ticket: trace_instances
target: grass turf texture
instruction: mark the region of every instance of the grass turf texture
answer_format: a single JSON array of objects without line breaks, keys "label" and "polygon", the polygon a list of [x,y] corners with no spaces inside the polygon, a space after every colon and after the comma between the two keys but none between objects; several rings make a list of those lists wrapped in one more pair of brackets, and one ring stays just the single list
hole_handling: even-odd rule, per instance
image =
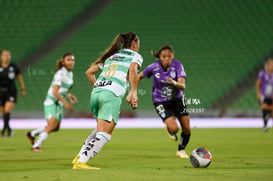
[{"label": "grass turf texture", "polygon": [[101,167],[101,171],[76,171],[72,170],[71,162],[90,130],[61,130],[57,133],[51,134],[44,144],[44,152],[30,152],[31,146],[25,136],[25,131],[17,129],[13,138],[0,138],[0,180],[37,180],[41,181],[46,180],[79,180],[109,180],[113,181],[118,180],[188,180],[199,180],[203,179],[208,180],[272,180],[273,174],[273,129],[265,133],[258,129],[193,129],[191,140],[187,148],[189,155],[194,148],[205,146],[209,149],[213,157],[212,164],[207,168],[196,169],[191,166],[189,159],[181,159],[175,158],[175,154],[177,146],[177,142],[169,141],[163,129],[116,129],[111,140],[95,158],[89,161],[89,165]]}]

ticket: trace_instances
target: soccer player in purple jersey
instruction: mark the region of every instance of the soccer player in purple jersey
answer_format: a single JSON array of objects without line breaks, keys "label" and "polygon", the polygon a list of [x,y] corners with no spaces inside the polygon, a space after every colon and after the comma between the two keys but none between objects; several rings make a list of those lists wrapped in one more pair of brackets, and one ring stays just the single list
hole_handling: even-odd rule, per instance
[{"label": "soccer player in purple jersey", "polygon": [[178,61],[174,59],[174,52],[171,46],[164,46],[157,52],[153,51],[152,53],[155,58],[159,59],[159,60],[150,65],[142,72],[138,74],[139,81],[145,77],[150,78],[152,75],[153,79],[153,84],[152,88],[153,94],[153,99],[154,105],[158,115],[159,115],[165,124],[168,133],[170,138],[175,141],[178,141],[177,132],[179,131],[179,127],[176,121],[176,117],[177,118],[182,128],[182,131],[179,144],[178,149],[176,153],[176,157],[181,158],[188,158],[185,148],[189,141],[191,133],[190,130],[190,118],[185,103],[184,104],[183,92],[186,86],[185,87],[186,74],[184,70],[183,65]]},{"label": "soccer player in purple jersey", "polygon": [[260,71],[256,82],[256,86],[257,98],[260,104],[260,107],[262,111],[262,115],[264,123],[263,131],[267,131],[268,130],[267,123],[270,118],[271,118],[272,114],[272,104],[273,84],[273,58],[271,57],[270,56],[267,60],[267,61],[265,64],[265,69]]}]

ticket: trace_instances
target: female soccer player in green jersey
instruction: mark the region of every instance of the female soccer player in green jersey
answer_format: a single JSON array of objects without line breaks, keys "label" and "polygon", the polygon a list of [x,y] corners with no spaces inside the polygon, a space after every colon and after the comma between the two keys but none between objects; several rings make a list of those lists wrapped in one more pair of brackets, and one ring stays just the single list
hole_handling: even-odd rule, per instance
[{"label": "female soccer player in green jersey", "polygon": [[[65,53],[61,59],[57,61],[57,65],[56,66],[58,71],[55,74],[52,82],[47,94],[44,104],[45,118],[47,121],[47,126],[36,129],[31,132],[27,132],[26,136],[28,137],[32,145],[34,146],[30,149],[33,151],[43,151],[40,147],[47,138],[49,133],[59,131],[61,121],[63,117],[63,106],[70,111],[73,109],[72,104],[77,102],[77,98],[69,92],[72,87],[73,83],[73,75],[72,70],[75,63],[73,54],[69,53]],[[37,139],[35,143],[35,136],[39,135]],[[70,103],[65,99],[67,97]]]},{"label": "female soccer player in green jersey", "polygon": [[[117,35],[113,42],[100,58],[94,62],[86,72],[87,77],[93,88],[91,95],[91,109],[97,121],[97,129],[92,132],[87,138],[79,153],[72,162],[74,164],[73,169],[76,170],[98,170],[99,168],[88,166],[86,163],[89,159],[94,157],[106,143],[110,141],[112,133],[118,121],[122,99],[125,93],[128,80],[127,81],[128,74],[131,88],[126,99],[131,105],[133,109],[137,108],[138,99],[137,94],[137,71],[141,66],[143,60],[141,56],[138,52],[139,48],[139,38],[135,33],[129,32],[127,33]],[[96,78],[95,74],[100,71],[100,75]]]}]

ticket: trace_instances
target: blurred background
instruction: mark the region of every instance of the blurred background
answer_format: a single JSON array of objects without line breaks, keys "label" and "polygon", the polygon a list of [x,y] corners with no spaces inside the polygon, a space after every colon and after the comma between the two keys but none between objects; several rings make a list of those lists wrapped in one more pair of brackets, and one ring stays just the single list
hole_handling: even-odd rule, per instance
[{"label": "blurred background", "polygon": [[[185,97],[193,117],[260,117],[260,112],[255,90],[255,82],[259,71],[263,68],[266,56],[272,54],[272,39],[273,31],[272,24],[273,0],[232,0],[226,1],[218,0],[118,0],[5,0],[0,0],[0,49],[6,48],[12,51],[12,61],[18,64],[23,72],[27,93],[25,97],[19,97],[17,105],[13,113],[13,117],[28,118],[43,118],[43,102],[55,71],[55,61],[67,52],[71,52],[75,55],[74,84],[72,91],[78,98],[78,103],[74,106],[75,111],[71,113],[66,112],[66,117],[91,117],[89,103],[91,88],[85,76],[85,71],[89,66],[111,42],[116,34],[132,31],[139,35],[141,42],[140,53],[144,59],[142,70],[148,65],[155,61],[150,52],[157,49],[166,44],[172,45],[175,51],[175,58],[181,61],[187,73],[187,88],[185,92]],[[132,111],[125,102],[122,106],[121,117],[156,117],[152,101],[151,87],[152,79],[144,79],[141,83],[139,89],[139,107],[138,111]]]}]

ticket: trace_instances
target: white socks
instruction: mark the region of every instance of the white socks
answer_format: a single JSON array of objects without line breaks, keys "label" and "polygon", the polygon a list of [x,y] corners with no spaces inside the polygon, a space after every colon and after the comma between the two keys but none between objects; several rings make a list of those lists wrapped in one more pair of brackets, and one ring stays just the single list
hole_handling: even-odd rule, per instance
[{"label": "white socks", "polygon": [[33,148],[40,147],[42,145],[43,141],[47,139],[48,135],[48,133],[47,132],[44,132],[40,133],[40,134],[37,139],[33,146]]},{"label": "white socks", "polygon": [[86,147],[91,140],[92,138],[93,140],[96,136],[97,129],[96,131],[96,129],[92,131],[87,138],[84,143],[79,153],[78,154],[79,156],[81,152],[82,153],[86,148]]},{"label": "white socks", "polygon": [[31,136],[34,137],[39,134],[45,130],[45,127],[40,127],[42,128],[39,128],[35,130],[31,131]]},{"label": "white socks", "polygon": [[78,161],[86,163],[89,159],[94,157],[101,149],[105,144],[111,140],[111,135],[108,134],[103,132],[97,132],[96,135],[96,137],[90,140],[88,144],[86,146],[84,150],[80,153],[80,157]]}]

